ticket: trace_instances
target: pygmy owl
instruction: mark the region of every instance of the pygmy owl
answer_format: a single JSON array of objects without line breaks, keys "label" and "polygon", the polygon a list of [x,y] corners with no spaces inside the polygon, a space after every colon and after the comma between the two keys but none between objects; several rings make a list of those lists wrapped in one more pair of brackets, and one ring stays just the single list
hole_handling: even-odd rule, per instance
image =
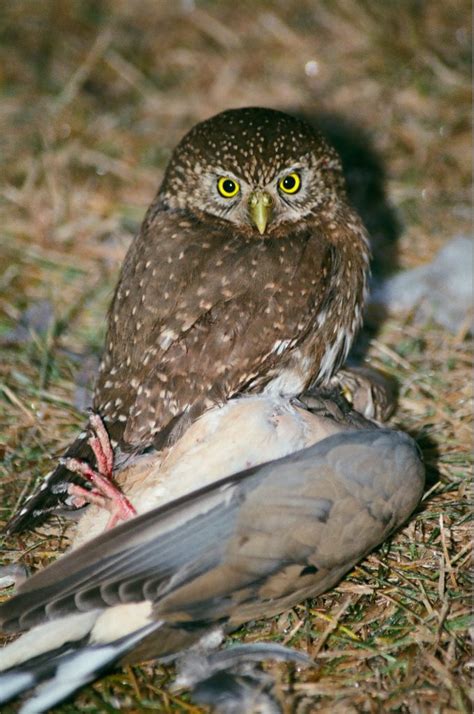
[{"label": "pygmy owl", "polygon": [[[368,238],[359,218],[347,202],[339,157],[322,136],[307,124],[282,112],[262,108],[228,110],[194,126],[178,145],[171,157],[161,186],[126,257],[110,309],[106,344],[94,393],[93,410],[102,417],[114,448],[116,465],[131,455],[162,446],[177,438],[202,412],[239,394],[265,392],[296,396],[310,385],[325,385],[344,361],[361,320],[369,258]],[[10,531],[32,526],[49,512],[78,506],[70,493],[70,482],[82,482],[64,463],[52,472],[11,523]],[[65,456],[88,460],[92,456],[85,432],[70,447]]]}]

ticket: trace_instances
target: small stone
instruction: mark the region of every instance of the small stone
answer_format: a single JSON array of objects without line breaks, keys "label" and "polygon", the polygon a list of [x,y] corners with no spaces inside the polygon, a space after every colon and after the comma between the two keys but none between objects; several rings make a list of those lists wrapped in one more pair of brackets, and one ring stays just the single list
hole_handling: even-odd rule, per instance
[{"label": "small stone", "polygon": [[381,307],[391,313],[415,311],[415,320],[419,323],[424,323],[431,319],[455,334],[465,325],[474,334],[473,278],[474,240],[465,236],[458,236],[447,243],[438,253],[431,263],[413,269],[402,271],[375,287],[371,298],[370,317]]}]

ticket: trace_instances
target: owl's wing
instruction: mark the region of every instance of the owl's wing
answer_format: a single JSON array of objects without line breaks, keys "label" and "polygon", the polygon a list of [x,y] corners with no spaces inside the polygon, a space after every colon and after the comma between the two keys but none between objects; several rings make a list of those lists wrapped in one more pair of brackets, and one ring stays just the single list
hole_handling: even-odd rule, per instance
[{"label": "owl's wing", "polygon": [[[43,625],[0,653],[0,670],[33,658],[31,667],[5,673],[5,677],[30,673],[22,682],[24,687],[32,687],[43,656],[49,677],[57,656],[60,680],[62,656],[90,648],[89,657],[81,657],[85,666],[88,660],[93,674],[100,657],[96,648],[109,643],[110,663],[123,654],[122,645],[133,636],[132,646],[140,645],[134,660],[171,654],[184,647],[204,630],[219,626],[231,629],[246,621],[275,614],[331,587],[362,557],[405,521],[419,500],[423,487],[423,469],[414,442],[406,435],[384,429],[336,434],[309,448],[279,460],[235,475],[123,524],[65,556],[21,586],[16,596],[0,606],[0,620],[7,631]],[[76,687],[81,685],[84,669],[79,670]],[[152,633],[145,646],[140,640]],[[68,667],[73,682],[75,667]]]},{"label": "owl's wing", "polygon": [[313,233],[288,235],[283,239],[265,241],[254,237],[232,236],[232,225],[223,221],[191,221],[169,211],[159,211],[145,225],[126,258],[109,317],[109,327],[104,358],[95,392],[94,407],[110,425],[121,421],[125,426],[122,446],[126,449],[146,447],[156,440],[156,436],[188,410],[193,418],[214,403],[229,398],[255,377],[267,371],[304,336],[325,298],[326,282],[320,276],[330,274],[332,253],[324,238]]}]

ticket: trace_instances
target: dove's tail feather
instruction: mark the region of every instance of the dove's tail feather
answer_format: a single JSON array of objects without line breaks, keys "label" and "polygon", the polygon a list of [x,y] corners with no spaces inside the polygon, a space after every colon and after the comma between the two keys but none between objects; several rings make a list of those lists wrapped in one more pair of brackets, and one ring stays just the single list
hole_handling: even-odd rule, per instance
[{"label": "dove's tail feather", "polygon": [[51,650],[45,652],[1,673],[0,676],[0,705],[6,703],[15,697],[28,690],[36,686],[47,678],[52,677],[59,666],[68,656],[82,647],[87,644],[87,637],[68,643]]},{"label": "dove's tail feather", "polygon": [[143,640],[160,627],[160,622],[153,622],[113,642],[102,644],[87,644],[84,637],[51,650],[0,674],[0,705],[5,703],[32,689],[36,689],[35,693],[20,709],[21,714],[41,714],[67,699],[79,689],[106,673]]}]

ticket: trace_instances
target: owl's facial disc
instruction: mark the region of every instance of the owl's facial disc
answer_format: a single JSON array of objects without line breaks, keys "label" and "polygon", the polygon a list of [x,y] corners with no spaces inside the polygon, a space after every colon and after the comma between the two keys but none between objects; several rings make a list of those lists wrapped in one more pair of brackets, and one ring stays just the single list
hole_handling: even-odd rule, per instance
[{"label": "owl's facial disc", "polygon": [[201,213],[227,221],[248,235],[250,231],[256,236],[284,235],[285,227],[290,231],[303,225],[304,221],[317,214],[321,207],[341,200],[344,195],[344,185],[340,161],[336,154],[314,128],[300,120],[278,111],[256,107],[248,107],[223,112],[195,126],[181,141],[175,150],[166,171],[160,193],[164,204],[170,207]]},{"label": "owl's facial disc", "polygon": [[[238,225],[252,226],[262,236],[283,221],[293,222],[301,219],[301,200],[307,196],[306,185],[311,177],[311,172],[300,164],[272,173],[268,172],[253,182],[249,176],[237,175],[229,168],[222,167],[218,173],[211,172],[199,183],[202,189],[200,201],[210,212]],[[208,194],[203,194],[207,187]]]}]

